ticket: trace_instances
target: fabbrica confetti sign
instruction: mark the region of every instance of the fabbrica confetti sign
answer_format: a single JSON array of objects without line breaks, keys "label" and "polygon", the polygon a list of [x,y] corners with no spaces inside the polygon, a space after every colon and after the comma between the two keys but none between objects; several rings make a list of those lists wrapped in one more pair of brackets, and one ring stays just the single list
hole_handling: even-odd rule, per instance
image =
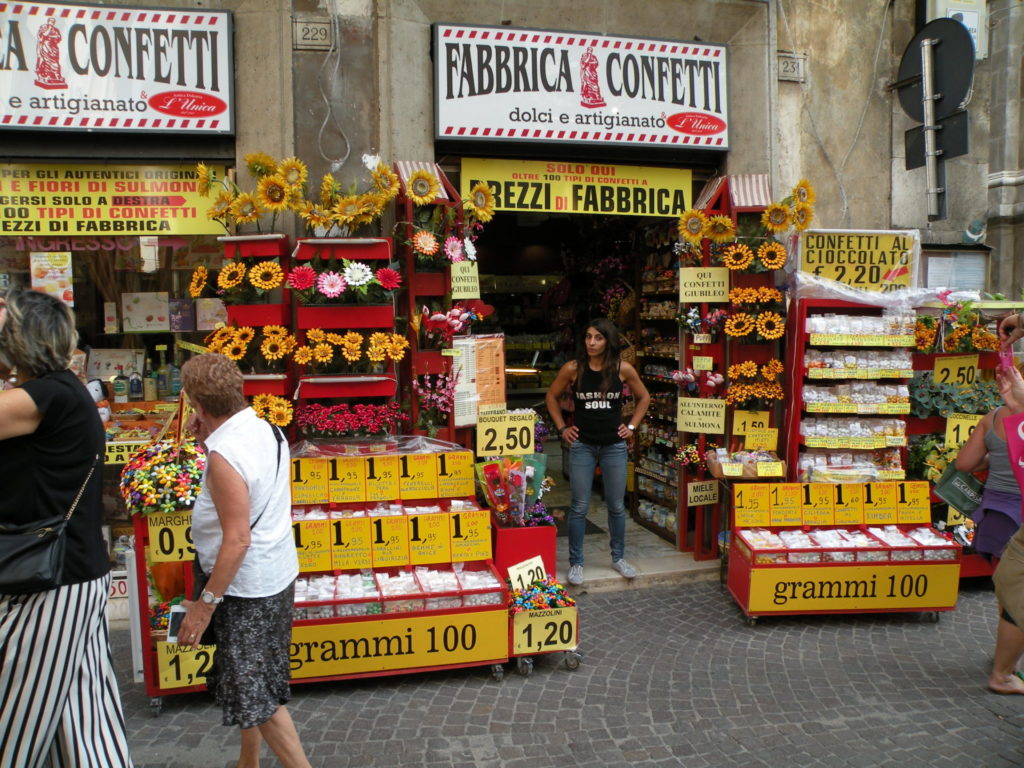
[{"label": "fabbrica confetti sign", "polygon": [[726,48],[721,45],[610,36],[581,33],[437,24],[434,28],[436,116],[436,138],[440,141],[499,141],[633,145],[725,151],[729,149],[729,129]]},{"label": "fabbrica confetti sign", "polygon": [[231,13],[201,9],[185,11],[24,2],[0,2],[0,128],[148,132],[233,133]]}]

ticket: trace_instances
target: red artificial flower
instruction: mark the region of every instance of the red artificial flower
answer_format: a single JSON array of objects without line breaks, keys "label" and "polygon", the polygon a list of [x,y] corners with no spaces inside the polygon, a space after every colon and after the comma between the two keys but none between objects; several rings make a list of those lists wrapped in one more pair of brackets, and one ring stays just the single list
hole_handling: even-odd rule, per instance
[{"label": "red artificial flower", "polygon": [[317,275],[313,267],[307,264],[294,267],[289,273],[287,279],[287,283],[290,288],[297,290],[305,290],[310,288],[314,285]]},{"label": "red artificial flower", "polygon": [[388,268],[382,268],[377,270],[376,277],[383,289],[389,291],[397,289],[401,285],[402,281],[401,275],[395,270]]}]

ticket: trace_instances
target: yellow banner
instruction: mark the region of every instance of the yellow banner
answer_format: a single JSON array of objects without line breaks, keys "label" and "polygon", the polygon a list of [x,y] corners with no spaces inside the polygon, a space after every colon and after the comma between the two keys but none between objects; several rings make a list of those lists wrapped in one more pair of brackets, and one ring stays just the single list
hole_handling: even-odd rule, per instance
[{"label": "yellow banner", "polygon": [[803,232],[800,237],[800,270],[867,291],[891,291],[912,286],[914,264],[919,250],[919,241],[911,232],[895,231],[812,231]]},{"label": "yellow banner", "polygon": [[689,169],[642,167],[606,163],[558,162],[463,158],[461,173],[461,196],[468,199],[472,187],[481,181],[489,185],[495,194],[497,211],[553,212],[671,217],[679,216],[688,208],[691,201],[692,173]]},{"label": "yellow banner", "polygon": [[109,465],[116,464],[126,464],[134,454],[141,449],[149,444],[148,442],[107,442],[105,449],[105,463]]},{"label": "yellow banner", "polygon": [[352,674],[400,669],[410,669],[503,660],[508,658],[508,614],[502,610],[337,623],[320,625],[297,625],[293,627],[290,657],[292,679]]},{"label": "yellow banner", "polygon": [[873,565],[867,566],[844,566],[752,569],[748,613],[762,614],[774,612],[815,611],[872,610],[899,608],[938,609],[952,607],[956,602],[959,584],[960,564],[897,565]]},{"label": "yellow banner", "polygon": [[[35,165],[7,164],[0,167],[0,206],[5,211],[0,223],[0,234],[38,235],[42,234],[85,235],[91,234],[134,235],[154,234],[173,235],[224,234],[223,227],[205,216],[213,201],[198,193],[198,175],[194,165],[145,166],[141,165]],[[220,178],[227,172],[224,166],[216,166],[212,168]]]}]

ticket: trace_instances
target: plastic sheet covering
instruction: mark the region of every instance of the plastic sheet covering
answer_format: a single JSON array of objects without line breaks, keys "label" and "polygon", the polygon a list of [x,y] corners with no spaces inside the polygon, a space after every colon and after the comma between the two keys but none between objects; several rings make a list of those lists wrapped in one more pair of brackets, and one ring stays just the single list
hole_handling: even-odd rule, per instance
[{"label": "plastic sheet covering", "polygon": [[979,300],[980,296],[977,291],[958,291],[952,292],[931,288],[908,288],[887,292],[864,291],[843,283],[802,271],[794,271],[789,277],[790,296],[799,299],[817,299],[850,301],[892,310],[909,310],[929,302],[943,301],[949,303]]},{"label": "plastic sheet covering", "polygon": [[292,445],[290,451],[291,458],[312,458],[342,456],[350,456],[356,454],[374,455],[456,452],[467,450],[463,445],[417,435],[400,435],[395,436],[368,438],[348,438],[344,437],[304,439]]}]

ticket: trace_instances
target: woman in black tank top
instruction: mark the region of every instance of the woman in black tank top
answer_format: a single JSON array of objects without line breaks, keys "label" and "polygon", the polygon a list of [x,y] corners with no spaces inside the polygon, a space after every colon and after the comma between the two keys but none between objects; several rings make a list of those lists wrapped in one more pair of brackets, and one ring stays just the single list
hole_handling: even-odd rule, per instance
[{"label": "woman in black tank top", "polygon": [[[578,358],[563,365],[547,393],[545,401],[550,415],[567,449],[563,454],[568,460],[572,498],[569,515],[569,583],[577,586],[583,583],[583,539],[596,467],[601,466],[605,500],[607,505],[612,567],[626,578],[635,578],[636,570],[624,560],[625,514],[624,502],[627,455],[626,443],[642,420],[650,401],[649,393],[632,365],[620,359],[621,342],[618,330],[608,319],[598,318],[588,324]],[[572,387],[574,425],[565,425],[559,398]],[[623,384],[628,386],[635,400],[635,410],[628,424],[622,421]]]}]

